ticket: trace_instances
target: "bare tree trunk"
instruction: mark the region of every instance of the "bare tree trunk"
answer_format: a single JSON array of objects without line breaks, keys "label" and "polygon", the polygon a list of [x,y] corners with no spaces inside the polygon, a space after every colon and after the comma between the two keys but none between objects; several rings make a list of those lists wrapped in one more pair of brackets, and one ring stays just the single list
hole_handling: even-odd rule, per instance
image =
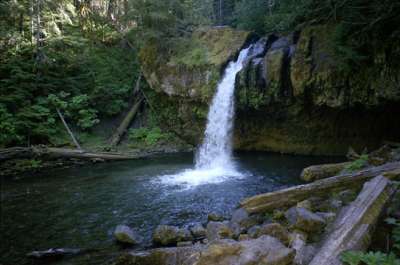
[{"label": "bare tree trunk", "polygon": [[56,110],[63,124],[73,141],[77,148],[81,151],[82,151],[82,149],[79,143],[76,139],[73,133],[70,129],[63,116],[61,112],[57,107]]},{"label": "bare tree trunk", "polygon": [[122,137],[125,133],[132,121],[136,115],[142,102],[143,102],[143,97],[140,97],[138,101],[134,104],[121,123],[112,137],[110,143],[111,146],[117,146],[121,140]]}]

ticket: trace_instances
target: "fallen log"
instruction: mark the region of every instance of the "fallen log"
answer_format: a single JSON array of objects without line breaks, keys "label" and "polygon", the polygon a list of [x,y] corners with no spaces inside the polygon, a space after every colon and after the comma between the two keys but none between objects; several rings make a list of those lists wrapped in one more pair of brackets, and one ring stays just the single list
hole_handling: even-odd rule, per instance
[{"label": "fallen log", "polygon": [[306,199],[311,196],[326,196],[333,192],[351,188],[356,188],[361,186],[365,182],[378,175],[382,175],[390,179],[395,179],[400,177],[400,162],[391,162],[383,165],[362,170],[355,173],[349,173],[315,181],[313,183],[301,185],[273,192],[257,195],[246,199],[241,202],[240,206],[250,213],[259,213],[279,208],[292,206],[298,202]]},{"label": "fallen log", "polygon": [[388,179],[382,176],[378,176],[365,184],[362,190],[354,202],[352,202],[342,216],[339,216],[333,227],[333,231],[324,242],[321,248],[314,257],[309,265],[341,265],[340,256],[344,251],[365,251],[369,246],[371,239],[371,234],[384,207],[390,199],[395,190]]},{"label": "fallen log", "polygon": [[352,163],[350,162],[342,162],[344,163],[325,164],[319,165],[315,165],[308,167],[304,169],[303,170],[300,177],[303,181],[309,182],[334,176],[338,174],[344,169]]},{"label": "fallen log", "polygon": [[20,147],[11,147],[13,148],[0,149],[0,162],[8,160],[17,159],[29,158],[32,157],[32,152],[33,154],[32,148]]},{"label": "fallen log", "polygon": [[89,160],[98,159],[106,161],[121,160],[125,160],[136,159],[140,157],[140,156],[125,155],[125,154],[106,152],[101,152],[99,153],[74,149],[41,147],[19,147],[4,149],[0,150],[0,162],[14,159],[31,158],[37,158],[52,159],[59,158],[74,159]]},{"label": "fallen log", "polygon": [[138,101],[134,104],[121,123],[111,138],[110,143],[111,146],[113,147],[119,144],[123,135],[124,135],[129,126],[136,115],[143,101],[143,97],[140,97]]},{"label": "fallen log", "polygon": [[32,258],[41,259],[45,258],[62,257],[72,255],[77,255],[82,253],[84,252],[80,249],[64,248],[52,248],[47,250],[41,251],[33,251],[27,254],[28,257]]}]

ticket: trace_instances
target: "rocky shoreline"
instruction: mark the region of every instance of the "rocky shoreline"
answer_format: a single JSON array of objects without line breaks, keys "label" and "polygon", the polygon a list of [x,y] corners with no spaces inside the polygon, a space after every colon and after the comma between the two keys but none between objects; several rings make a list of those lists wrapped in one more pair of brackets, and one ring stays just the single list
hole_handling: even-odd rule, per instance
[{"label": "rocky shoreline", "polygon": [[[400,214],[400,205],[391,201],[397,201],[400,195],[396,181],[400,180],[400,150],[385,146],[369,154],[360,155],[350,152],[349,157],[353,160],[341,165],[339,172],[333,173],[332,167],[337,168],[335,164],[319,166],[304,169],[302,176],[309,175],[308,181],[314,182],[287,189],[259,195],[243,200],[229,219],[210,212],[207,224],[194,224],[184,227],[161,225],[156,228],[153,234],[153,248],[146,250],[128,250],[117,258],[113,265],[137,264],[146,265],[187,265],[191,264],[224,265],[272,264],[276,265],[341,264],[340,255],[346,250],[365,250],[369,247],[376,223],[384,216]],[[140,238],[130,227],[118,227],[115,232],[117,241],[133,245],[140,243]],[[290,199],[283,204],[276,201],[282,195]],[[303,190],[309,190],[305,196],[298,196]],[[341,181],[348,179],[356,184],[354,185]],[[359,166],[360,160],[367,157],[366,162]],[[312,192],[317,187],[323,192]]]}]

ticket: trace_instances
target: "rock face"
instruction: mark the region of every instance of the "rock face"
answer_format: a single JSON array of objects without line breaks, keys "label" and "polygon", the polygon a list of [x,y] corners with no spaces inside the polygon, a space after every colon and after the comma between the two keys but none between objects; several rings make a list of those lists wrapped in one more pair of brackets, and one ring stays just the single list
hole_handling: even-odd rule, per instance
[{"label": "rock face", "polygon": [[131,228],[125,225],[118,225],[115,230],[114,232],[114,236],[118,242],[124,243],[127,244],[138,244],[141,239],[140,238]]},{"label": "rock face", "polygon": [[[344,155],[350,145],[360,151],[365,147],[371,149],[380,145],[383,140],[392,141],[400,141],[400,120],[396,118],[400,111],[399,71],[382,67],[363,66],[359,71],[347,72],[339,68],[341,64],[335,56],[330,42],[333,31],[329,26],[316,25],[304,27],[301,31],[285,36],[270,35],[259,39],[265,50],[257,57],[252,59],[249,63],[238,75],[236,82],[236,113],[234,143],[236,149],[274,151],[288,153]],[[228,60],[234,58],[239,50],[253,38],[248,32],[235,31],[226,27],[197,30],[192,37],[194,44],[183,51],[181,55],[161,60],[155,55],[159,52],[153,45],[149,45],[140,53],[145,76],[151,87],[164,95],[160,100],[166,101],[163,106],[171,108],[171,118],[165,121],[182,137],[193,144],[197,144],[202,135],[208,108],[208,103],[214,93],[221,71]],[[385,60],[383,55],[377,61]]]}]

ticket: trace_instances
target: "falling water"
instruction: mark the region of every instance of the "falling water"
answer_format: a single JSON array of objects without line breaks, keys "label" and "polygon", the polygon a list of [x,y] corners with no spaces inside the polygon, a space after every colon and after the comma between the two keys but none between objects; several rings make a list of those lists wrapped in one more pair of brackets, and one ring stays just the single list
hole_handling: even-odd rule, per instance
[{"label": "falling water", "polygon": [[204,140],[197,153],[195,167],[195,169],[191,169],[172,175],[165,175],[161,177],[162,181],[167,184],[184,184],[192,186],[209,183],[217,183],[233,177],[243,177],[243,174],[237,170],[232,160],[232,134],[234,115],[234,92],[236,75],[243,67],[250,58],[258,54],[264,50],[265,44],[260,42],[242,50],[239,55],[236,61],[230,62],[225,70],[224,76],[218,85],[216,93],[212,101],[208,115],[208,121],[206,127]]},{"label": "falling water", "polygon": [[232,133],[234,113],[234,92],[236,75],[243,67],[244,62],[248,55],[250,47],[241,51],[238,58],[235,62],[231,61],[225,71],[224,76],[217,87],[217,91],[213,99],[208,115],[208,120],[205,132],[204,141],[198,152],[196,162],[196,169],[211,169],[221,167],[232,169],[233,168],[231,156],[232,154]]}]

